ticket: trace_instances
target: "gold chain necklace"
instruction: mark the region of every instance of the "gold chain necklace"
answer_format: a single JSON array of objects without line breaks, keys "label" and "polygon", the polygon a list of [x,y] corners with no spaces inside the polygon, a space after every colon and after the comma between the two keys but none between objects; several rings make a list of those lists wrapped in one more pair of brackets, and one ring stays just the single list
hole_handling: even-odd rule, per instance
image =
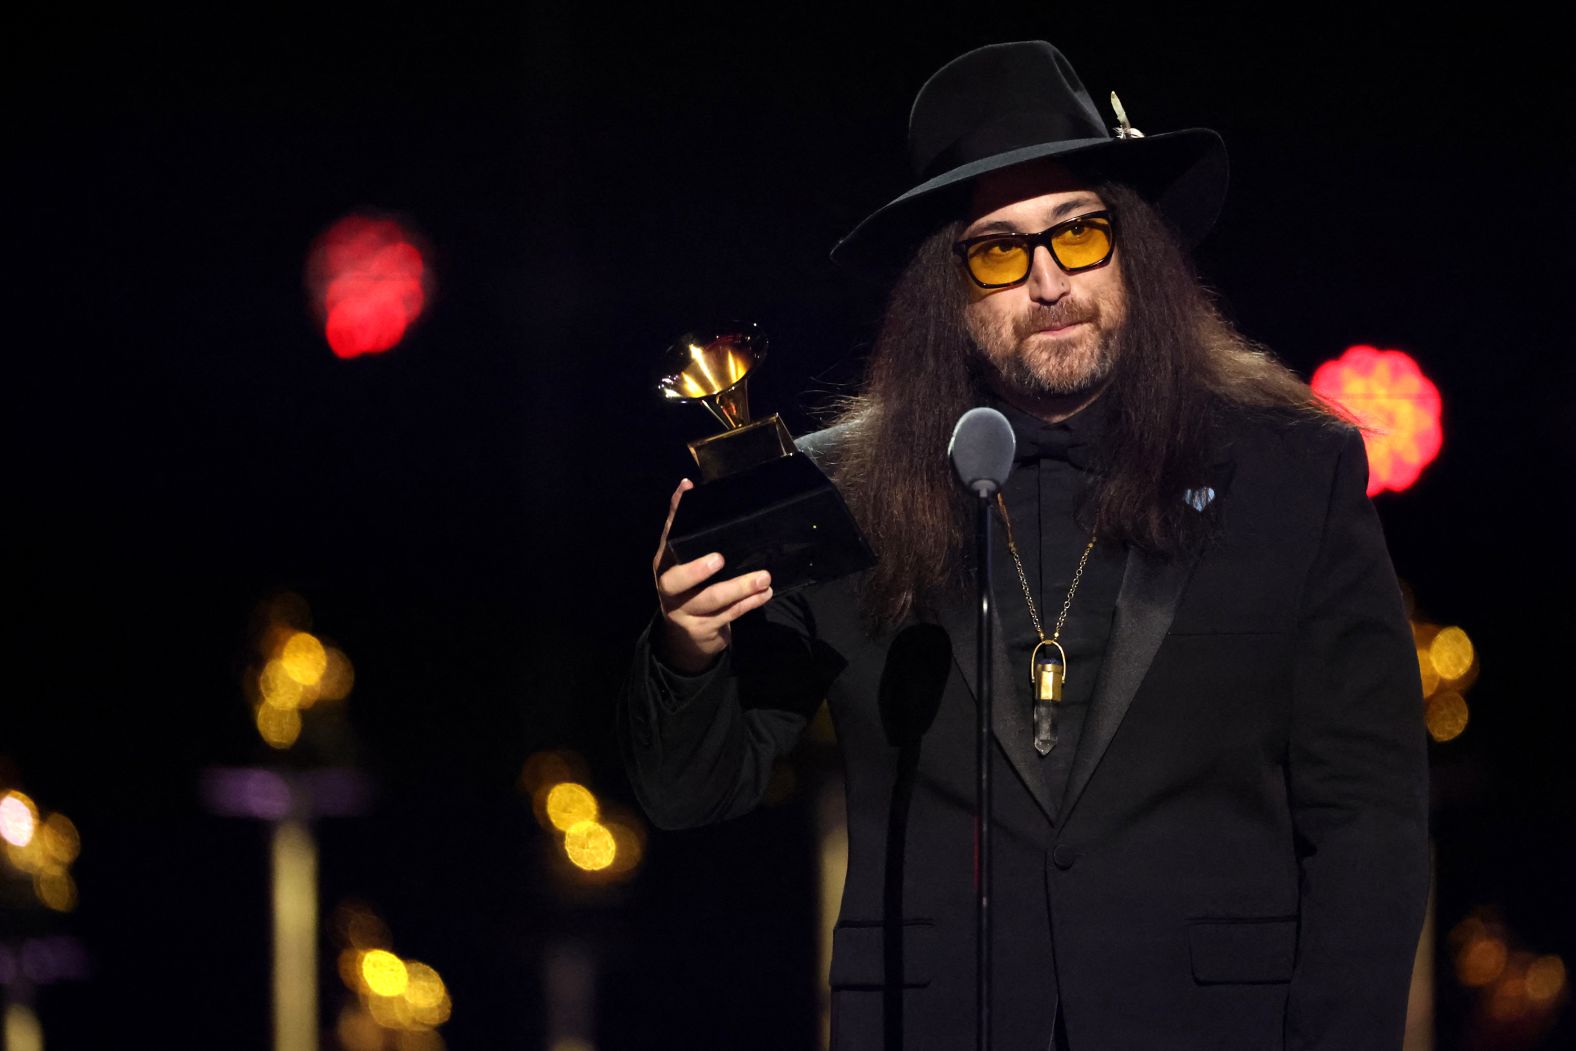
[{"label": "gold chain necklace", "polygon": [[1014,537],[1012,525],[1002,492],[997,490],[997,508],[1002,518],[1010,551],[1032,623],[1039,641],[1030,653],[1030,680],[1033,698],[1034,747],[1042,756],[1048,754],[1058,741],[1054,705],[1062,700],[1068,662],[1059,638],[1088,560],[1098,537],[1093,532],[1080,557],[1067,594],[1049,637],[1044,632]]}]

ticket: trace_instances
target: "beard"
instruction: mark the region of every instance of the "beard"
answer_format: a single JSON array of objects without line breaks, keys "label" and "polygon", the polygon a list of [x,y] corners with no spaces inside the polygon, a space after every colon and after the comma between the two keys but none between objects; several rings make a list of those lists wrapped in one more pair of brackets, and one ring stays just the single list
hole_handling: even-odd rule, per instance
[{"label": "beard", "polygon": [[[1063,302],[1052,305],[1038,305],[1023,315],[988,326],[969,316],[966,326],[978,355],[1009,389],[1034,397],[1079,395],[1096,389],[1110,376],[1117,357],[1117,333],[1110,329],[1109,320],[1096,304]],[[1087,326],[1073,333],[1059,336],[1043,334],[1045,329],[1083,322]]]}]

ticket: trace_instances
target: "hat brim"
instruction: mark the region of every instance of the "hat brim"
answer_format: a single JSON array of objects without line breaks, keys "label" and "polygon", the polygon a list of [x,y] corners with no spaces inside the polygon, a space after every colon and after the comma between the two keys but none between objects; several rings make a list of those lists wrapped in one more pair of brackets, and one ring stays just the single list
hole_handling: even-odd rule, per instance
[{"label": "hat brim", "polygon": [[1124,182],[1154,204],[1188,247],[1195,245],[1211,230],[1223,206],[1229,173],[1225,144],[1214,130],[1197,128],[1128,139],[1103,138],[1061,141],[1030,145],[969,162],[925,181],[872,213],[834,247],[830,255],[834,263],[885,277],[903,267],[921,236],[949,217],[961,216],[964,204],[958,200],[980,176],[1045,158],[1062,158],[1082,176]]}]

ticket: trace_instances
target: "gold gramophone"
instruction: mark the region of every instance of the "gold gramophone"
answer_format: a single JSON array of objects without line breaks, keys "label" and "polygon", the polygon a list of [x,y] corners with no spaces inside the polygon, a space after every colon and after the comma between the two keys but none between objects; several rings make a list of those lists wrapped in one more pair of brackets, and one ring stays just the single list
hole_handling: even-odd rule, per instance
[{"label": "gold gramophone", "polygon": [[741,322],[722,330],[689,332],[670,346],[658,365],[657,386],[667,400],[701,403],[728,431],[689,443],[689,448],[707,482],[795,452],[793,441],[777,414],[752,423],[747,394],[747,375],[765,360],[767,341],[756,325]]},{"label": "gold gramophone", "polygon": [[717,328],[686,333],[667,349],[656,369],[656,386],[666,400],[701,403],[728,430],[689,443],[703,482],[680,501],[667,541],[677,562],[688,561],[716,550],[723,554],[731,576],[764,568],[772,573],[774,591],[779,594],[806,584],[833,579],[872,565],[875,559],[836,488],[806,454],[800,452],[777,414],[752,421],[747,398],[747,376],[765,359],[767,340],[756,325],[739,322]]}]

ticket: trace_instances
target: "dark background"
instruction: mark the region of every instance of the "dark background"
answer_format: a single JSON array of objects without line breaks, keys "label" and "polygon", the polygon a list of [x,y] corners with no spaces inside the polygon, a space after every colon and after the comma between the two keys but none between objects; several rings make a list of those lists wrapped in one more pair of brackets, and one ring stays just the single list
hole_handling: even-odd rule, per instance
[{"label": "dark background", "polygon": [[[9,571],[8,680],[0,697],[0,773],[82,828],[79,910],[54,924],[86,945],[94,977],[42,990],[37,1004],[51,1048],[105,1047],[129,1033],[155,1033],[166,1046],[268,1046],[267,833],[258,823],[205,815],[196,788],[205,766],[267,761],[239,688],[253,607],[278,588],[297,589],[358,668],[349,710],[357,762],[380,786],[370,814],[320,825],[324,907],[358,896],[389,920],[399,952],[433,963],[454,991],[449,1047],[540,1047],[546,1030],[543,955],[570,940],[600,960],[600,1048],[813,1046],[814,870],[809,772],[789,802],[721,828],[655,836],[633,882],[597,892],[565,880],[515,783],[524,757],[548,746],[578,750],[599,793],[629,800],[611,743],[611,704],[631,642],[650,612],[649,556],[689,438],[710,429],[700,412],[660,406],[648,386],[654,358],[675,334],[715,318],[748,317],[772,335],[772,358],[751,392],[803,434],[831,395],[850,389],[880,298],[826,261],[827,249],[864,214],[908,186],[902,133],[913,92],[941,62],[984,42],[1045,36],[1068,53],[1098,101],[1115,87],[1138,128],[1216,127],[1232,151],[1233,189],[1222,222],[1197,259],[1240,325],[1304,373],[1356,342],[1408,350],[1444,392],[1444,451],[1411,491],[1377,498],[1397,567],[1428,619],[1465,626],[1483,659],[1465,736],[1433,748],[1440,936],[1475,907],[1497,907],[1519,946],[1576,962],[1571,876],[1570,515],[1572,376],[1568,340],[1571,126],[1553,33],[1504,9],[1458,24],[1381,15],[1186,14],[1030,5],[855,20],[849,13],[451,14],[398,12],[20,17],[7,42]],[[328,352],[302,283],[307,247],[333,220],[355,209],[400,215],[427,239],[437,290],[426,316],[394,352],[342,362]],[[1439,1047],[1465,1047],[1473,1002],[1440,958]],[[325,1016],[343,993],[325,966]]]}]

